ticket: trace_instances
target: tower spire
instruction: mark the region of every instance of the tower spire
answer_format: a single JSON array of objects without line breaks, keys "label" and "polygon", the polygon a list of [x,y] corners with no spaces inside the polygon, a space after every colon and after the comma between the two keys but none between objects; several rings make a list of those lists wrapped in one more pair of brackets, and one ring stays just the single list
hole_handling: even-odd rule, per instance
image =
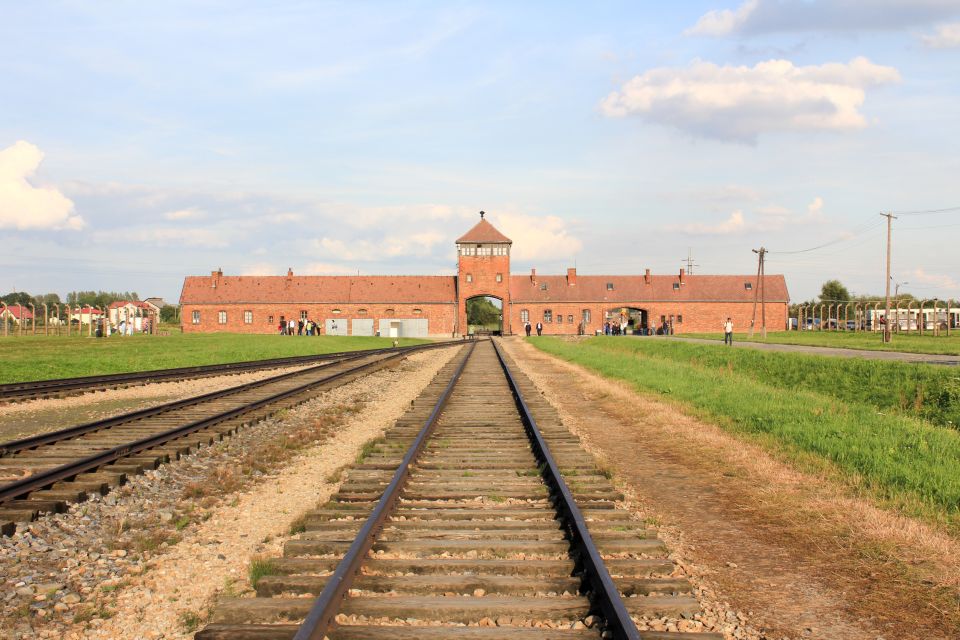
[{"label": "tower spire", "polygon": [[481,210],[479,213],[480,213],[481,220],[483,220],[485,215],[485,212]]}]

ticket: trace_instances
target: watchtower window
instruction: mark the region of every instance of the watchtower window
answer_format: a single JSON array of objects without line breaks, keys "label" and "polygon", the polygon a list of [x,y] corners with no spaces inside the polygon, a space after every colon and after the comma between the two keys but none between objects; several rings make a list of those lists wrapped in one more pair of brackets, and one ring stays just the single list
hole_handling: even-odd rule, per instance
[{"label": "watchtower window", "polygon": [[466,281],[467,283],[471,283],[473,282],[473,278],[472,274],[468,273],[467,275],[466,273]]},{"label": "watchtower window", "polygon": [[503,281],[503,277],[502,273],[497,273],[496,276],[496,281],[497,283],[501,283]]},{"label": "watchtower window", "polygon": [[607,284],[606,282],[606,288],[609,292],[610,291],[614,290],[614,285],[612,282],[608,282]]}]

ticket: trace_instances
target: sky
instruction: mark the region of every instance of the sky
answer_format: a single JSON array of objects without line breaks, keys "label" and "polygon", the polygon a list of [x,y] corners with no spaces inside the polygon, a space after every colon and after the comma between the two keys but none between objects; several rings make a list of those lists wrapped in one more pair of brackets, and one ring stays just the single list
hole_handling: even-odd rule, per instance
[{"label": "sky", "polygon": [[768,249],[767,273],[784,273],[793,301],[815,298],[826,279],[837,278],[856,294],[882,293],[885,286],[886,212],[893,212],[893,279],[917,297],[960,297],[960,0],[715,0],[682,2],[163,2],[34,2],[0,2],[0,290],[38,293],[104,289],[177,300],[184,276],[219,269],[232,274],[454,274],[456,238],[478,221],[478,210],[513,240],[512,271],[558,273],[573,265],[583,274],[677,273],[692,254],[695,274],[756,273],[756,248]]}]

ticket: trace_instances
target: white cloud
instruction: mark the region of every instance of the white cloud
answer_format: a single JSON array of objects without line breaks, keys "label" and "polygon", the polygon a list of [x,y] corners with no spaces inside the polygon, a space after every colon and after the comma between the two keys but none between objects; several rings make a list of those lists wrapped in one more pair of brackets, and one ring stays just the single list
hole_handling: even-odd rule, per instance
[{"label": "white cloud", "polygon": [[732,35],[750,35],[779,32],[825,31],[899,30],[912,26],[927,25],[960,13],[960,3],[953,0],[826,0],[745,0],[735,9],[712,10],[702,15],[694,26],[684,31],[684,35],[721,37]]},{"label": "white cloud", "polygon": [[778,231],[788,227],[816,224],[825,220],[823,212],[824,200],[817,195],[807,206],[804,214],[796,214],[788,208],[777,204],[767,204],[758,206],[753,209],[754,218],[749,220],[742,210],[734,210],[727,219],[715,224],[701,222],[669,225],[662,227],[665,231],[682,233],[692,235],[731,235],[749,232],[767,232]]},{"label": "white cloud", "polygon": [[838,63],[799,67],[786,60],[770,60],[753,66],[721,66],[695,59],[687,68],[656,68],[634,77],[602,100],[601,111],[610,118],[634,115],[655,123],[670,125],[694,135],[730,141],[753,143],[761,133],[780,131],[846,131],[867,127],[867,121],[859,110],[865,100],[865,87],[897,82],[900,78],[898,71],[891,67],[876,65],[861,56],[846,64]]},{"label": "white cloud", "polygon": [[129,229],[117,229],[98,232],[92,237],[99,242],[122,243],[131,243],[167,247],[185,247],[223,248],[229,246],[230,242],[222,230],[202,228],[191,229],[172,227],[145,227]]},{"label": "white cloud", "polygon": [[922,268],[916,268],[911,273],[912,281],[916,284],[920,283],[945,290],[950,290],[953,292],[960,288],[960,284],[952,276],[945,274],[940,274],[928,273]]},{"label": "white cloud", "polygon": [[305,275],[349,275],[354,274],[357,272],[340,265],[322,262],[310,262],[304,268]]},{"label": "white cloud", "polygon": [[476,216],[476,212],[463,207],[452,207],[447,205],[433,204],[423,204],[421,205],[409,205],[374,207],[366,207],[346,206],[334,207],[332,212],[343,216],[344,221],[354,227],[363,229],[388,225],[396,225],[400,220],[407,224],[423,224]]},{"label": "white cloud", "polygon": [[732,213],[729,218],[717,224],[692,223],[688,223],[680,225],[670,225],[664,228],[669,231],[677,231],[688,234],[695,235],[728,235],[742,233],[746,228],[744,215],[742,211],[738,210]]},{"label": "white cloud", "polygon": [[381,261],[385,259],[404,256],[421,256],[429,254],[434,246],[441,242],[450,240],[447,236],[438,232],[428,231],[426,232],[393,235],[373,241],[364,239],[358,239],[347,242],[338,238],[323,237],[314,241],[313,246],[327,257],[338,260],[370,262]]},{"label": "white cloud", "polygon": [[731,34],[746,24],[752,14],[756,11],[760,0],[748,0],[735,10],[724,9],[720,10],[712,10],[703,15],[693,27],[684,31],[684,35],[723,36]]},{"label": "white cloud", "polygon": [[43,161],[44,155],[36,146],[25,141],[19,141],[0,152],[0,228],[31,229],[62,229],[77,230],[85,226],[81,216],[74,215],[74,203],[54,187],[36,187],[29,181]]},{"label": "white cloud", "polygon": [[938,26],[934,34],[921,36],[921,39],[925,46],[937,49],[960,48],[960,23],[953,23]]},{"label": "white cloud", "polygon": [[163,217],[168,220],[174,220],[195,219],[203,217],[206,213],[204,211],[196,207],[191,207],[189,208],[181,209],[164,213]]},{"label": "white cloud", "polygon": [[581,251],[582,245],[580,240],[570,235],[566,227],[566,221],[556,216],[538,216],[516,213],[502,213],[491,216],[491,222],[505,235],[513,241],[512,257],[522,260],[571,258]]},{"label": "white cloud", "polygon": [[265,262],[257,262],[245,266],[241,271],[240,275],[249,276],[277,275],[281,274],[280,269],[276,264]]}]

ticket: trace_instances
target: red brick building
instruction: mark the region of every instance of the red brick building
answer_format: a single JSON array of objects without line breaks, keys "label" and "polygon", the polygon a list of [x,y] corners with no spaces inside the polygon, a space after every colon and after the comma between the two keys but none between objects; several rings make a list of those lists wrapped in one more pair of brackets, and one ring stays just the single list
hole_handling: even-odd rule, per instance
[{"label": "red brick building", "polygon": [[[628,322],[631,330],[672,326],[673,332],[720,331],[724,320],[731,317],[738,332],[750,326],[759,282],[755,275],[688,275],[681,269],[677,275],[595,275],[580,275],[572,268],[564,275],[510,275],[511,241],[481,216],[481,221],[456,241],[458,254],[458,273],[454,276],[295,276],[290,269],[286,276],[226,276],[220,271],[185,278],[181,298],[183,331],[190,332],[225,331],[255,333],[276,333],[281,321],[311,319],[321,324],[324,334],[345,335],[422,336],[449,336],[462,334],[467,326],[466,300],[479,296],[491,296],[503,302],[503,333],[521,333],[525,322],[543,324],[545,334],[593,333],[607,322]],[[773,329],[786,328],[789,296],[783,275],[766,275],[763,281],[767,326]],[[757,304],[757,323],[762,311]]]}]

